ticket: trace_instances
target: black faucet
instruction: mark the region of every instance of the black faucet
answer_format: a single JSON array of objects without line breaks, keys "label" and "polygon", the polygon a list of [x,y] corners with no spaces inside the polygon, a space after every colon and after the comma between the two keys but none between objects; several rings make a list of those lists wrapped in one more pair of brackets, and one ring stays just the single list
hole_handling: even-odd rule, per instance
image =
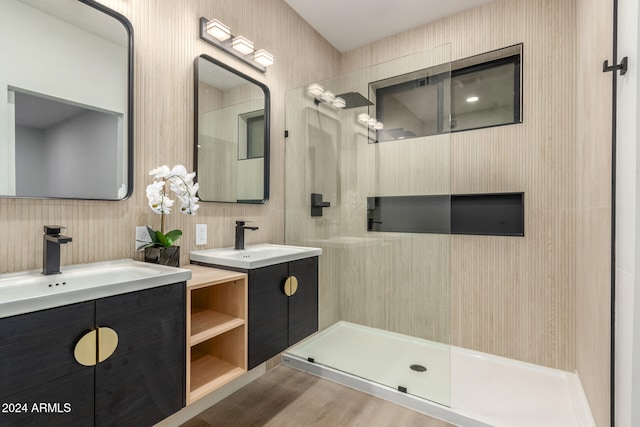
[{"label": "black faucet", "polygon": [[48,226],[44,225],[43,246],[43,267],[42,274],[47,275],[56,274],[60,273],[60,245],[68,243],[72,241],[71,237],[60,235],[60,230],[66,227],[56,226]]},{"label": "black faucet", "polygon": [[245,226],[246,221],[236,221],[235,236],[235,245],[234,250],[244,250],[244,233],[245,229],[252,230],[258,230],[258,227]]}]

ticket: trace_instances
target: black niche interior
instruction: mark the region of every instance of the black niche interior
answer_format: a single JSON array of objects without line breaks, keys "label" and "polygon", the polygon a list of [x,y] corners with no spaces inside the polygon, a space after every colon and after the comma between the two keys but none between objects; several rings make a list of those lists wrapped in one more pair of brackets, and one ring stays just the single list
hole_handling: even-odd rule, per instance
[{"label": "black niche interior", "polygon": [[368,231],[390,232],[454,234],[512,236],[524,236],[524,193],[507,193],[404,196],[368,197],[367,226]]}]

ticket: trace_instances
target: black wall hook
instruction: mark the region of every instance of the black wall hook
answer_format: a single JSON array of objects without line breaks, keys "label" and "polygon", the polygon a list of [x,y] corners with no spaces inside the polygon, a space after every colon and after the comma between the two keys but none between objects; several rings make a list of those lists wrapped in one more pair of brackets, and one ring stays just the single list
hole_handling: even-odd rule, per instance
[{"label": "black wall hook", "polygon": [[608,61],[609,60],[605,60],[603,63],[603,72],[609,72],[617,70],[620,70],[620,75],[625,75],[628,69],[628,57],[625,56],[622,60],[620,64],[616,65],[613,65],[609,66]]}]

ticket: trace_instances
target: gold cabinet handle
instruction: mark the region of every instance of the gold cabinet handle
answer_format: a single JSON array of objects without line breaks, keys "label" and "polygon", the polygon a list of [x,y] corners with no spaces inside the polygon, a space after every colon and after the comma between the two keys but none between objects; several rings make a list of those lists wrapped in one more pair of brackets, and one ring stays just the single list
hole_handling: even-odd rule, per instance
[{"label": "gold cabinet handle", "polygon": [[84,366],[93,366],[97,364],[96,358],[97,338],[98,334],[96,328],[81,337],[74,349],[74,357],[78,363]]},{"label": "gold cabinet handle", "polygon": [[101,363],[111,356],[115,351],[118,345],[118,335],[113,329],[106,327],[99,327],[98,330],[98,342],[97,346],[98,352],[98,358],[97,363]]},{"label": "gold cabinet handle", "polygon": [[284,286],[284,293],[289,297],[290,297],[295,294],[298,288],[298,279],[294,276],[289,276],[286,280]]},{"label": "gold cabinet handle", "polygon": [[74,351],[74,356],[77,362],[84,366],[93,366],[104,361],[114,353],[118,344],[118,335],[113,329],[106,327],[99,327],[83,335],[76,344]]}]

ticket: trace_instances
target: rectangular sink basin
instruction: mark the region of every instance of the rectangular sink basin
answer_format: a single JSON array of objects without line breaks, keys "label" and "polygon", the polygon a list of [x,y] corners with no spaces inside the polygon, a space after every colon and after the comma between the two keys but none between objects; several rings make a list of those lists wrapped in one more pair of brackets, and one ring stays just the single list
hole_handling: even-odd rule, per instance
[{"label": "rectangular sink basin", "polygon": [[322,249],[313,247],[305,247],[270,244],[256,244],[254,245],[247,245],[244,250],[237,250],[230,248],[209,249],[190,252],[190,260],[215,266],[228,267],[243,269],[253,269],[306,258],[318,256],[322,254]]},{"label": "rectangular sink basin", "polygon": [[111,296],[185,281],[191,279],[191,270],[176,268],[130,260],[117,260],[108,262],[63,266],[61,274],[41,275],[41,269],[0,275],[0,318]]}]

